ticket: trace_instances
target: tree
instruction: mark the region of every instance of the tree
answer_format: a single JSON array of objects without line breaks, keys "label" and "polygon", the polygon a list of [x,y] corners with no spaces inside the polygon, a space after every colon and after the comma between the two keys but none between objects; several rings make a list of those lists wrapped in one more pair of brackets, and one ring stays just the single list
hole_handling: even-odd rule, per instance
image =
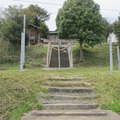
[{"label": "tree", "polygon": [[30,5],[29,7],[25,9],[25,13],[27,16],[27,23],[29,24],[33,24],[38,27],[40,26],[40,22],[46,22],[44,21],[49,20],[50,13],[49,15],[48,12],[43,8],[41,8],[37,5]]},{"label": "tree", "polygon": [[102,42],[103,39],[104,41],[104,29],[105,29],[102,17],[99,11],[99,5],[97,4],[92,0],[67,0],[64,4],[62,8],[59,11],[56,20],[57,27],[59,38],[70,39],[78,39],[80,44],[80,61],[82,61],[84,60],[83,53],[83,48],[82,46],[84,42],[87,46],[91,46],[93,47],[94,45]]},{"label": "tree", "polygon": [[9,6],[9,8],[7,9],[5,9],[4,14],[4,18],[0,20],[2,20],[1,32],[0,30],[0,32],[3,39],[8,41],[16,46],[17,46],[19,47],[21,39],[21,33],[23,29],[23,16],[22,5],[18,6],[14,5],[16,6]]},{"label": "tree", "polygon": [[4,18],[1,19],[1,24],[2,22],[1,27],[0,34],[3,39],[8,41],[13,44],[19,48],[21,43],[21,33],[23,30],[23,14],[26,14],[26,18],[27,24],[26,26],[30,24],[38,25],[36,26],[38,27],[40,26],[40,22],[43,22],[49,19],[49,14],[47,14],[47,11],[41,8],[36,5],[37,6],[33,5],[31,5],[27,8],[25,9],[24,10],[22,5],[19,6],[15,5],[13,6],[9,6],[9,8],[5,9],[4,14]]},{"label": "tree", "polygon": [[114,32],[116,35],[118,39],[118,43],[120,44],[120,18],[119,16],[118,21],[117,20],[114,24]]},{"label": "tree", "polygon": [[45,38],[47,38],[48,33],[49,35],[49,30],[46,24],[45,24],[41,22],[40,21],[40,26],[38,28],[40,32],[40,37]]}]

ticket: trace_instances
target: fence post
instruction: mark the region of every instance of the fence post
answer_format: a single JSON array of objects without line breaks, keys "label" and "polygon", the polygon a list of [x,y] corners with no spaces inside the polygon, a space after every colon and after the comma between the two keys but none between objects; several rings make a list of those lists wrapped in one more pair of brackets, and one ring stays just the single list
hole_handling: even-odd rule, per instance
[{"label": "fence post", "polygon": [[48,42],[48,48],[47,55],[46,66],[48,69],[49,65],[49,61],[50,57],[49,59],[50,54],[49,56],[50,52],[50,42]]},{"label": "fence post", "polygon": [[117,46],[117,50],[118,62],[118,67],[120,71],[120,55],[119,50],[119,46]]},{"label": "fence post", "polygon": [[59,71],[61,71],[61,67],[60,60],[60,45],[58,43],[58,61],[59,67]]}]

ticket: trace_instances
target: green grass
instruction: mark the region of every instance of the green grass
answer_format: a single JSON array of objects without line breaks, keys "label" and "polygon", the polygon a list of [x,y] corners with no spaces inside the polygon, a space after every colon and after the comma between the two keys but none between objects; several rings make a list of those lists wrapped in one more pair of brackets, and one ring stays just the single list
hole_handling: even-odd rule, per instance
[{"label": "green grass", "polygon": [[[102,109],[106,109],[114,111],[120,114],[120,72],[118,69],[117,64],[117,60],[116,45],[113,46],[114,66],[114,72],[112,75],[110,74],[109,61],[109,45],[107,44],[101,44],[103,45],[98,45],[93,48],[84,48],[85,53],[84,51],[85,61],[82,63],[77,63],[79,67],[78,67],[74,69],[69,69],[63,70],[60,72],[57,70],[52,70],[48,71],[44,70],[41,68],[42,64],[42,60],[45,58],[47,49],[43,47],[40,45],[28,46],[27,50],[26,51],[26,66],[23,73],[19,73],[19,62],[15,63],[8,63],[0,64],[2,68],[7,68],[7,70],[0,70],[0,114],[1,118],[0,119],[11,120],[20,120],[20,119],[23,114],[32,110],[41,109],[42,105],[41,105],[40,101],[37,100],[37,94],[42,91],[47,93],[49,91],[41,86],[46,82],[46,79],[57,78],[72,78],[87,77],[83,80],[86,81],[94,82],[94,87],[98,92],[98,101],[100,104]],[[79,52],[78,45],[73,51],[74,56],[78,61],[78,57]]]},{"label": "green grass", "polygon": [[[87,77],[88,80],[94,82],[94,87],[97,89],[98,93],[98,101],[103,109],[107,109],[112,110],[120,114],[120,102],[119,104],[120,98],[120,71],[116,70],[115,70],[113,75],[111,75],[109,70],[109,66],[102,67],[101,66],[97,67],[79,67],[75,69],[67,70],[62,70],[62,73],[57,70],[47,71],[43,70],[40,68],[33,70],[34,69],[26,70],[23,74],[19,73],[19,71],[15,71],[9,70],[0,72],[0,107],[0,114],[8,120],[19,120],[23,114],[24,112],[28,112],[35,109],[41,109],[41,105],[39,101],[37,99],[37,95],[40,91],[47,92],[48,92],[48,90],[44,88],[40,87],[43,85],[47,78],[51,78],[56,76],[69,78],[70,77]],[[113,68],[117,70],[117,66]]]},{"label": "green grass", "polygon": [[44,60],[45,62],[47,50],[47,47],[43,47],[43,45],[41,45],[37,44],[39,45],[27,46],[26,49],[26,66],[27,68],[38,67],[42,67],[43,63]]},{"label": "green grass", "polygon": [[[95,66],[102,66],[109,65],[110,61],[109,62],[110,58],[109,49],[109,45],[108,43],[104,43],[97,45],[96,44],[93,48],[89,47],[91,48],[87,48],[83,47],[84,55],[84,57],[85,61],[80,63],[79,62],[80,51],[79,53],[80,49],[79,51],[79,45],[77,42],[76,46],[78,47],[74,48],[73,49],[74,60],[75,58],[76,60],[80,67],[81,66],[90,66],[88,67]],[[115,65],[117,62],[117,47],[116,49],[117,44],[113,44],[113,61]]]}]

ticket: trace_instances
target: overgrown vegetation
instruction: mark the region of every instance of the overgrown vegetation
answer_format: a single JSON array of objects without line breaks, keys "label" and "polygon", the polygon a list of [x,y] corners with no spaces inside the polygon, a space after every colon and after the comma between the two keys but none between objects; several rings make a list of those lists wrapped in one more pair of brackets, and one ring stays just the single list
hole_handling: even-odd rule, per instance
[{"label": "overgrown vegetation", "polygon": [[43,47],[43,45],[42,44],[38,44],[38,45],[31,46],[27,46],[26,49],[26,68],[27,68],[30,67],[28,68],[39,67],[44,67],[46,64],[47,51],[47,47]]},{"label": "overgrown vegetation", "polygon": [[[2,44],[0,50],[1,55],[0,60],[0,69],[1,67],[4,68],[10,69],[12,68],[8,68],[12,66],[17,67],[12,69],[19,69],[20,61],[20,53],[19,51],[15,51],[17,50],[13,48],[15,47],[12,47],[12,44],[11,44],[6,41],[2,41]],[[26,66],[27,68],[40,67],[44,67],[42,66],[46,64],[45,62],[47,50],[47,47],[43,47],[43,45],[41,44],[37,44],[39,45],[27,46],[26,47],[26,55],[25,53],[26,57],[25,55],[26,59],[25,57],[26,61]],[[8,47],[5,46],[8,45]]]},{"label": "overgrown vegetation", "polygon": [[117,37],[119,45],[120,45],[120,17],[118,17],[118,19],[114,24],[114,31]]}]

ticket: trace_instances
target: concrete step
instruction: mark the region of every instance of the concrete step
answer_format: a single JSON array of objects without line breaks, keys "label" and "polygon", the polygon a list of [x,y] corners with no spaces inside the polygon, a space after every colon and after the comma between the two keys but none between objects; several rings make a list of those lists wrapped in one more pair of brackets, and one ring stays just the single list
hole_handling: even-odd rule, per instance
[{"label": "concrete step", "polygon": [[60,95],[38,95],[38,98],[42,98],[41,97],[45,99],[53,99],[66,100],[78,100],[91,99],[97,98],[97,96],[96,95],[90,96],[92,95],[86,96],[76,96],[66,95],[62,95],[58,94]]},{"label": "concrete step", "polygon": [[87,77],[73,77],[69,78],[59,77],[54,77],[47,79],[53,81],[51,80],[55,81],[53,80],[58,81],[72,81],[70,80],[75,81],[77,80],[78,81],[83,80]]},{"label": "concrete step", "polygon": [[51,92],[70,92],[68,93],[73,92],[93,92],[94,90],[94,89],[87,87],[79,88],[81,87],[52,87],[54,88],[46,86],[47,89]]},{"label": "concrete step", "polygon": [[40,100],[42,104],[74,104],[72,103],[77,104],[89,104],[93,103],[94,100],[92,101],[88,99],[84,100],[60,100],[56,99],[58,100],[54,99],[46,99],[40,98],[42,99],[38,99]]},{"label": "concrete step", "polygon": [[29,115],[34,116],[63,116],[61,115],[68,116],[106,116],[107,114],[108,113],[102,110],[72,110],[70,111],[66,110],[68,111],[62,110],[63,111],[59,110],[48,110],[50,111],[46,110],[43,110],[39,111],[34,111],[30,113],[29,114]]},{"label": "concrete step", "polygon": [[80,92],[74,92],[76,93],[68,92],[51,92],[45,93],[41,92],[37,94],[39,95],[37,96],[41,95],[39,96],[44,96],[45,95],[49,96],[54,95],[52,96],[56,95],[55,96],[59,95],[64,96],[72,96],[85,97],[98,97],[98,93],[96,92],[82,92],[84,93]]},{"label": "concrete step", "polygon": [[[21,120],[120,120],[120,115],[116,114],[115,112],[112,112],[112,111],[101,111],[101,113],[103,112],[103,114],[98,114],[96,113],[96,114],[90,114],[90,113],[87,114],[83,114],[83,111],[79,111],[79,113],[78,114],[76,113],[76,114],[70,113],[69,115],[66,112],[63,112],[63,114],[57,115],[56,114],[54,115],[54,114],[52,114],[52,112],[55,112],[55,111],[48,111],[48,112],[51,112],[51,115],[49,115],[49,113],[47,114],[47,111],[45,111],[46,115],[44,115],[44,113],[43,113],[43,116],[41,114],[39,115],[39,112],[41,112],[41,111],[34,111],[27,114],[24,114],[24,115]],[[70,111],[70,112],[74,112],[74,111]],[[100,111],[96,111],[100,113]],[[86,109],[85,111],[87,113]],[[68,110],[67,112],[69,112]],[[104,113],[106,113],[106,115]],[[35,113],[35,112],[37,112]],[[44,111],[43,111],[44,112]],[[57,111],[56,111],[57,112]],[[59,111],[60,112],[60,111]],[[89,112],[89,111],[88,111]],[[92,112],[92,111],[91,111]],[[59,113],[58,113],[59,114]],[[37,114],[37,115],[36,115]]]},{"label": "concrete step", "polygon": [[[66,53],[62,51],[60,51],[60,59],[61,67],[70,67],[69,62],[68,53]],[[50,66],[51,67],[55,68],[58,67],[58,51],[53,49],[52,48],[52,53],[51,57]],[[59,48],[62,49],[62,47]],[[66,51],[68,50],[66,49],[65,49]],[[58,49],[57,47],[56,49]]]},{"label": "concrete step", "polygon": [[62,87],[71,87],[75,86],[78,87],[76,86],[86,87],[84,86],[88,87],[86,86],[92,86],[93,83],[86,82],[82,81],[47,81],[43,83],[45,84],[44,85],[54,86],[57,87],[55,86]]},{"label": "concrete step", "polygon": [[95,104],[43,104],[42,109],[45,110],[74,110],[87,109],[94,109],[98,108],[99,104],[97,103],[93,103]]}]

